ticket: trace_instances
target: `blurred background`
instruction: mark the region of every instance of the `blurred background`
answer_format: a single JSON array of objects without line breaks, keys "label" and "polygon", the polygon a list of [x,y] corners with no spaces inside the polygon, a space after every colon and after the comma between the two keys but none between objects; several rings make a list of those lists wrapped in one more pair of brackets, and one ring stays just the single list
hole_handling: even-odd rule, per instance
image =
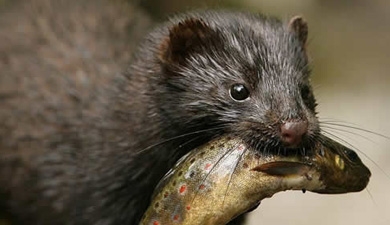
[{"label": "blurred background", "polygon": [[155,19],[163,19],[174,13],[197,8],[230,8],[263,13],[276,16],[287,21],[294,15],[303,15],[309,23],[309,52],[312,58],[313,72],[312,80],[319,106],[318,111],[321,120],[368,130],[366,131],[345,127],[331,126],[335,129],[325,129],[351,144],[359,153],[362,159],[373,173],[368,189],[359,193],[340,195],[322,195],[310,193],[292,192],[279,193],[269,199],[264,200],[258,209],[250,214],[249,225],[261,224],[340,225],[348,224],[361,225],[365,224],[384,225],[390,225],[390,139],[373,134],[367,131],[372,131],[390,137],[390,1],[386,0],[261,0],[220,0],[216,1],[198,0],[183,1],[179,0],[144,0],[140,2],[146,10],[153,12]]}]

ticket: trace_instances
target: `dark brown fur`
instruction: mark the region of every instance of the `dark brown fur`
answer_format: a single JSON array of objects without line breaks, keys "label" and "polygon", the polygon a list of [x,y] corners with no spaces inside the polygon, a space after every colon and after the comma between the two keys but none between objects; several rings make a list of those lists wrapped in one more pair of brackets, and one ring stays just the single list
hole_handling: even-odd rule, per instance
[{"label": "dark brown fur", "polygon": [[[101,114],[105,111],[106,93],[115,76],[125,69],[138,41],[151,25],[150,21],[139,8],[123,1],[89,0],[73,1],[30,0],[32,1],[7,1],[1,6],[0,21],[0,153],[1,212],[8,211],[16,224],[76,224],[71,221],[72,209],[76,207],[72,202],[83,200],[74,194],[82,191],[80,179],[93,168],[88,168],[91,160],[96,157],[92,149],[103,145],[101,133],[95,128],[101,125]],[[81,149],[89,145],[87,152]],[[81,169],[85,172],[76,172]]]},{"label": "dark brown fur", "polygon": [[[161,178],[182,155],[216,136],[228,133],[237,134],[253,146],[264,151],[286,150],[280,139],[279,127],[285,120],[303,120],[308,122],[308,130],[301,144],[309,148],[318,137],[319,128],[315,112],[315,102],[309,82],[309,71],[305,48],[307,25],[298,18],[291,27],[273,18],[242,13],[218,12],[193,13],[180,16],[158,27],[147,36],[138,50],[134,51],[136,42],[150,24],[134,5],[120,1],[91,0],[75,1],[34,0],[12,3],[0,17],[0,105],[0,182],[1,206],[15,224],[136,224],[147,206],[154,188]],[[234,83],[245,83],[250,90],[251,98],[243,102],[234,101],[228,93]],[[130,68],[123,72],[133,53]],[[243,217],[232,223],[241,224]]]}]

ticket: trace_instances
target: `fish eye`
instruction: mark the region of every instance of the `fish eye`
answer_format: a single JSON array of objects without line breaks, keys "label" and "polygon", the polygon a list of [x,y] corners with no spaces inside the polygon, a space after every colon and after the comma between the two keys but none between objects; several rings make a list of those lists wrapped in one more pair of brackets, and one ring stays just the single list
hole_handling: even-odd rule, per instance
[{"label": "fish eye", "polygon": [[340,155],[335,155],[335,164],[339,169],[344,170],[345,166],[345,162],[344,161],[341,157]]},{"label": "fish eye", "polygon": [[357,161],[359,158],[356,152],[348,149],[349,150],[344,150],[344,153],[348,158],[349,159],[352,161]]},{"label": "fish eye", "polygon": [[231,98],[237,101],[243,101],[249,98],[249,92],[246,86],[242,84],[236,84],[232,85],[229,92],[230,92],[230,94]]}]

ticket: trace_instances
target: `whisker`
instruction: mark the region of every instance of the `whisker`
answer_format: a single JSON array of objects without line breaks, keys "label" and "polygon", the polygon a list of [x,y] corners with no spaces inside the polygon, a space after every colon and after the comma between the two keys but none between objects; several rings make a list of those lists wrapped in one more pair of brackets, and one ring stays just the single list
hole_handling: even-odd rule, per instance
[{"label": "whisker", "polygon": [[367,188],[365,189],[370,197],[372,201],[375,206],[378,206],[375,200],[374,199],[372,194],[370,190],[369,191],[369,187],[365,187]]},{"label": "whisker", "polygon": [[224,126],[220,126],[216,127],[202,130],[198,130],[196,131],[183,134],[170,138],[164,140],[157,143],[151,145],[137,152],[136,153],[136,154],[140,154],[146,151],[155,147],[177,139],[185,137],[196,134],[204,133],[209,131],[218,130],[224,128]]},{"label": "whisker", "polygon": [[[216,166],[218,166],[221,161],[233,152],[232,149],[230,149],[224,153],[214,164],[211,168],[210,170],[202,180],[202,183],[201,181],[200,185],[204,184],[207,179],[211,173],[212,173]],[[191,202],[192,203],[194,202],[199,192],[199,187],[197,187],[196,190],[195,194]]]},{"label": "whisker", "polygon": [[352,125],[358,127],[359,127],[359,124],[354,123],[346,121],[333,118],[321,118],[320,121],[321,122],[331,123],[342,124]]},{"label": "whisker", "polygon": [[322,131],[326,134],[339,140],[349,146],[354,150],[359,152],[360,153],[367,159],[377,167],[390,181],[390,175],[381,167],[370,157],[365,153],[357,148],[355,146],[344,140],[326,131]]},{"label": "whisker", "polygon": [[178,151],[179,149],[196,140],[202,137],[203,136],[197,136],[187,141],[180,145],[172,151],[175,153],[173,158],[177,158],[175,157],[180,154],[180,151]]},{"label": "whisker", "polygon": [[[240,154],[238,158],[235,163],[234,168],[233,166],[233,171],[230,173],[228,183],[225,191],[224,198],[222,202],[222,206],[224,205],[225,199],[227,195],[228,191],[229,188],[232,181],[233,176],[236,171],[237,168],[239,163],[240,163],[242,157],[246,152],[248,149],[249,148],[245,148],[245,150],[241,153]],[[237,148],[240,144],[239,142],[237,145],[233,147],[233,149]]]},{"label": "whisker", "polygon": [[[357,147],[353,145],[349,142],[330,132],[325,130],[322,130],[322,133],[330,136],[345,144],[346,145],[350,146],[349,147],[354,149],[360,152],[361,152]],[[346,137],[346,136],[339,132],[333,131],[334,132],[340,134],[342,136]]]},{"label": "whisker", "polygon": [[385,135],[381,134],[380,133],[369,130],[354,126],[349,125],[339,124],[334,122],[330,122],[320,121],[320,125],[321,123],[324,124],[336,126],[349,128],[361,131],[372,134],[379,136],[388,140],[390,140],[390,137]]},{"label": "whisker", "polygon": [[325,134],[326,134],[343,143],[353,149],[364,155],[366,158],[370,159],[371,162],[373,160],[369,157],[363,152],[349,142],[331,133],[327,131],[323,130],[322,132]]},{"label": "whisker", "polygon": [[306,150],[304,146],[300,151],[301,151],[301,155],[304,156],[306,156]]},{"label": "whisker", "polygon": [[[358,133],[347,130],[334,127],[321,125],[321,128],[332,129],[332,130],[344,132],[358,136],[364,139],[373,143],[374,143],[376,142],[371,139]],[[340,132],[339,134],[341,134]],[[347,137],[346,135],[345,137]]]},{"label": "whisker", "polygon": [[264,146],[264,153],[265,155],[269,155],[270,154],[270,150],[269,152],[268,147],[270,143],[268,142],[266,142]]}]

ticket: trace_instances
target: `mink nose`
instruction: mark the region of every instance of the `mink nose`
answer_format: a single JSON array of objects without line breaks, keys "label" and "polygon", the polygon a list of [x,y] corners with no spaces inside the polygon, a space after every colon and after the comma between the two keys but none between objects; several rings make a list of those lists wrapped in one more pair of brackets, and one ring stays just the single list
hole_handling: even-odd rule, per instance
[{"label": "mink nose", "polygon": [[303,135],[307,132],[308,128],[307,121],[301,120],[297,121],[290,121],[284,122],[281,126],[281,139],[284,144],[288,147],[295,147],[299,146],[302,140]]}]

